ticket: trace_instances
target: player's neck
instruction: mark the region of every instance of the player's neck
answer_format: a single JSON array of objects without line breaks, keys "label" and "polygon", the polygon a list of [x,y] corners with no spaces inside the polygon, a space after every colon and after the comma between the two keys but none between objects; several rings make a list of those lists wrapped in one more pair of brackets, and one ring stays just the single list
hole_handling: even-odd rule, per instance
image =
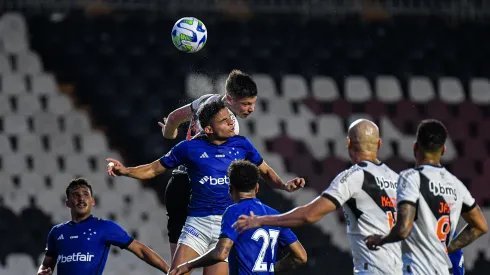
[{"label": "player's neck", "polygon": [[377,158],[377,154],[375,153],[369,152],[360,152],[359,154],[358,152],[353,160],[353,164],[356,164],[364,161],[368,161],[372,162],[376,164],[381,164],[381,161]]},{"label": "player's neck", "polygon": [[442,166],[440,162],[440,158],[424,158],[416,161],[416,165],[417,167],[423,165],[441,166]]},{"label": "player's neck", "polygon": [[85,214],[87,215],[80,216],[72,213],[71,218],[72,216],[72,222],[77,223],[78,223],[87,219],[92,215],[91,213]]},{"label": "player's neck", "polygon": [[207,138],[209,142],[216,145],[220,145],[225,143],[228,139],[217,139],[210,135],[207,135]]},{"label": "player's neck", "polygon": [[238,201],[240,201],[248,199],[252,199],[256,198],[255,191],[254,193],[250,193],[248,192],[246,193],[239,193],[239,196]]}]

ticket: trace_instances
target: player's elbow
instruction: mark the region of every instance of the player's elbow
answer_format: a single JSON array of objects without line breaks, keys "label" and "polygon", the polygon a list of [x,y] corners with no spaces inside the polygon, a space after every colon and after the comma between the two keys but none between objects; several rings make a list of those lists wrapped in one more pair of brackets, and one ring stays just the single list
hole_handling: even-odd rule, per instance
[{"label": "player's elbow", "polygon": [[320,218],[316,215],[310,211],[305,211],[305,214],[303,216],[303,222],[306,224],[312,224],[318,221]]},{"label": "player's elbow", "polygon": [[296,262],[300,265],[306,264],[308,259],[307,258],[307,254],[305,250],[303,248],[303,251],[297,255],[296,255],[295,259],[296,257]]},{"label": "player's elbow", "polygon": [[228,253],[224,252],[221,252],[217,254],[216,259],[217,260],[221,262],[224,262],[228,257]]},{"label": "player's elbow", "polygon": [[486,222],[484,223],[479,227],[481,228],[478,228],[480,232],[480,235],[483,235],[488,233],[488,226]]}]

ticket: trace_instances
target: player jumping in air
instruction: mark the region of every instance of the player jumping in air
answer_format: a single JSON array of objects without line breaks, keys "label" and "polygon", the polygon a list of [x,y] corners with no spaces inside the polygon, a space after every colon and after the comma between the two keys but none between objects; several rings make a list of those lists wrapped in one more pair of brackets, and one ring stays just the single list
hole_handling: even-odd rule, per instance
[{"label": "player jumping in air", "polygon": [[[398,201],[397,210],[398,216],[396,224],[388,235],[372,235],[366,241],[367,247],[372,250],[379,249],[386,245],[404,240],[403,248],[404,274],[431,275],[452,274],[452,266],[448,254],[467,246],[488,231],[487,223],[480,209],[464,184],[442,166],[440,160],[446,149],[445,144],[447,137],[447,131],[444,125],[438,120],[423,120],[418,127],[416,141],[414,145],[414,152],[416,163],[416,167],[401,172],[398,182]],[[460,215],[468,224],[453,240],[453,235],[456,229]]]},{"label": "player jumping in air", "polygon": [[[164,122],[158,122],[162,129],[163,136],[168,139],[175,139],[178,133],[177,128],[184,122],[191,121],[187,134],[186,139],[190,139],[194,136],[202,131],[198,121],[198,110],[207,103],[218,101],[224,102],[229,111],[231,117],[235,123],[235,134],[239,134],[239,126],[236,116],[244,119],[248,117],[254,110],[257,98],[257,86],[250,76],[238,70],[232,70],[226,81],[225,87],[226,91],[224,95],[216,94],[210,94],[204,95],[190,103],[171,112]],[[172,170],[172,176],[167,185],[165,195],[165,202],[167,210],[168,219],[167,228],[172,258],[175,252],[178,240],[187,217],[187,209],[189,202],[191,190],[191,184],[184,165]]]},{"label": "player jumping in air", "polygon": [[165,273],[169,270],[168,264],[156,253],[148,247],[130,236],[117,224],[111,221],[93,217],[90,211],[95,204],[91,186],[84,178],[79,178],[71,181],[66,190],[66,205],[71,211],[72,220],[55,226],[51,230],[47,239],[46,253],[43,261],[38,271],[37,275],[48,275],[53,274],[56,265],[58,275],[85,275],[89,274],[102,275],[108,256],[109,251],[111,244],[130,251],[143,261]]},{"label": "player jumping in air", "polygon": [[299,207],[285,214],[266,216],[256,216],[254,212],[251,216],[241,215],[233,226],[240,232],[253,228],[265,226],[297,227],[317,222],[324,216],[342,206],[347,219],[347,230],[350,242],[353,258],[355,274],[387,274],[394,275],[402,273],[401,249],[400,244],[391,244],[377,251],[369,251],[364,244],[364,240],[367,236],[380,232],[388,233],[395,222],[396,188],[397,174],[377,159],[377,153],[381,145],[378,127],[372,121],[361,119],[351,123],[348,132],[348,150],[353,166],[339,174],[332,182],[323,194],[307,205]]},{"label": "player jumping in air", "polygon": [[[304,179],[298,178],[292,180],[285,184],[273,170],[265,162],[249,140],[242,136],[235,135],[234,122],[228,110],[222,101],[216,101],[205,105],[199,113],[199,122],[205,134],[195,138],[181,142],[171,149],[164,157],[149,164],[127,168],[118,161],[113,159],[107,159],[109,176],[122,175],[138,179],[150,179],[170,169],[183,165],[187,168],[192,187],[192,194],[188,210],[188,216],[178,243],[171,267],[176,267],[185,262],[204,254],[215,246],[219,238],[222,216],[226,208],[233,203],[228,190],[229,179],[227,173],[227,169],[234,160],[248,160],[258,166],[264,180],[273,187],[291,192],[304,187]],[[219,263],[204,269],[204,275],[219,275],[228,273],[228,263]]]},{"label": "player jumping in air", "polygon": [[[259,171],[255,165],[247,161],[233,161],[228,170],[228,176],[230,180],[229,191],[236,204],[229,206],[224,213],[221,226],[221,233],[216,247],[196,259],[178,266],[175,270],[171,271],[169,275],[181,275],[190,272],[195,268],[207,266],[229,259],[229,275],[251,275],[255,274],[272,275],[278,272],[306,263],[307,255],[303,247],[291,230],[272,226],[265,226],[239,234],[231,227],[240,214],[248,214],[251,210],[260,215],[277,214],[278,212],[259,201],[256,197],[259,187],[258,181],[259,177]],[[278,251],[277,246],[288,246],[291,253],[276,263]]]}]

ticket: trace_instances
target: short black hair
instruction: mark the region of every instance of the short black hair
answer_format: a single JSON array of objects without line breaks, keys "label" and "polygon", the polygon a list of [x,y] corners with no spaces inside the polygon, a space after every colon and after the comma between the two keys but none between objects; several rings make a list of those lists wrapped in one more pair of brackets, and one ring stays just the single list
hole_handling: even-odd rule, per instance
[{"label": "short black hair", "polygon": [[65,191],[67,199],[69,196],[71,191],[77,189],[82,186],[87,187],[90,191],[91,196],[93,196],[93,190],[91,184],[84,178],[76,178],[72,180],[71,180]]},{"label": "short black hair", "polygon": [[427,119],[422,121],[421,121],[418,127],[417,131],[417,135],[416,139],[418,144],[424,151],[429,152],[436,152],[442,149],[445,144],[448,135],[447,130],[443,123],[441,121],[434,119]]},{"label": "short black hair", "polygon": [[228,169],[228,176],[230,180],[230,185],[238,191],[241,192],[248,192],[252,191],[255,187],[258,181],[259,177],[259,171],[257,166],[248,161],[244,160],[240,160],[232,162]]},{"label": "short black hair", "polygon": [[215,116],[224,108],[225,108],[225,105],[223,101],[219,100],[214,102],[208,103],[202,107],[202,108],[199,112],[198,117],[201,128],[205,128],[205,127],[210,125]]},{"label": "short black hair", "polygon": [[239,70],[232,70],[227,78],[225,86],[226,90],[233,98],[240,99],[257,96],[258,92],[256,83],[253,80],[249,75]]}]

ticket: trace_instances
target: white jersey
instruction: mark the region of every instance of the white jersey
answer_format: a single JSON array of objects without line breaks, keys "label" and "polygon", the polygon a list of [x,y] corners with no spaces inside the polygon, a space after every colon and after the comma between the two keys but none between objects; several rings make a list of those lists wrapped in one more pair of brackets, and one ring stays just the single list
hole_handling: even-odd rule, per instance
[{"label": "white jersey", "polygon": [[448,270],[452,267],[450,259],[447,254],[447,248],[453,237],[461,212],[467,212],[476,206],[474,199],[462,182],[444,168],[430,165],[424,165],[414,169],[408,169],[400,173],[398,184],[398,203],[405,202],[412,204],[418,209],[411,234],[402,245],[404,270],[407,274],[430,275],[450,274]]},{"label": "white jersey", "polygon": [[[206,94],[193,101],[191,104],[191,109],[193,113],[193,117],[186,137],[188,139],[192,138],[194,135],[199,134],[202,130],[201,126],[198,120],[198,115],[203,106],[209,103],[215,102],[220,100],[224,102],[224,96],[219,94]],[[231,110],[227,108],[230,114],[230,115],[234,122],[234,127],[235,134],[239,135],[239,124],[235,116]]]},{"label": "white jersey", "polygon": [[402,274],[401,243],[386,244],[376,251],[369,250],[365,244],[364,239],[369,236],[375,234],[385,235],[389,233],[394,224],[396,217],[396,198],[398,174],[384,164],[378,165],[368,161],[364,161],[352,166],[338,175],[332,182],[328,189],[324,191],[323,196],[329,199],[338,207],[342,206],[346,217],[348,233],[353,256],[355,274],[386,274],[395,275]]}]

